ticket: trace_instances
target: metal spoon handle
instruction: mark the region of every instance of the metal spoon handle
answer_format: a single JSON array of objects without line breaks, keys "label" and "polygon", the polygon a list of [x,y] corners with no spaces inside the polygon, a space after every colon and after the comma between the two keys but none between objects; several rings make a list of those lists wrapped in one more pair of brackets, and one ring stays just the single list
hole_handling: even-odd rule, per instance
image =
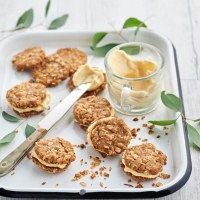
[{"label": "metal spoon handle", "polygon": [[21,160],[31,149],[36,141],[43,137],[47,132],[47,130],[43,129],[38,129],[32,134],[22,143],[14,150],[3,159],[0,163],[0,177],[5,175],[9,173]]}]

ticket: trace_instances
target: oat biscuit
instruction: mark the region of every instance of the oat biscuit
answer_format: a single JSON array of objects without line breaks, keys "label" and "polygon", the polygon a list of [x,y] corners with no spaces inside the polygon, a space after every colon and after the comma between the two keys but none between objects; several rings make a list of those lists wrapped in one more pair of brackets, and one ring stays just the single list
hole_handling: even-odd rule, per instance
[{"label": "oat biscuit", "polygon": [[[104,81],[99,87],[94,90],[90,91],[86,91],[82,96],[83,97],[92,96],[96,96],[100,93],[106,88],[107,80],[105,73],[103,74],[104,76]],[[71,75],[67,84],[70,90],[74,90],[76,88],[73,82],[73,74],[72,77]]]},{"label": "oat biscuit", "polygon": [[78,100],[73,109],[73,113],[75,121],[83,128],[85,129],[92,123],[96,120],[106,117],[114,116],[115,113],[114,110],[108,101],[104,98],[97,96],[90,96],[88,97],[82,98]]},{"label": "oat biscuit", "polygon": [[36,67],[41,64],[43,60],[45,57],[45,53],[43,49],[39,47],[32,47],[34,48],[29,48],[25,50],[24,51],[19,53],[12,58],[12,61],[13,65],[17,71],[23,71],[27,69],[31,69]]},{"label": "oat biscuit", "polygon": [[22,117],[30,117],[43,111],[49,109],[50,98],[50,94],[47,93],[46,88],[45,86],[39,83],[24,82],[22,83],[17,85],[7,91],[6,97],[8,101],[10,106],[16,113]]},{"label": "oat biscuit", "polygon": [[124,151],[122,158],[122,163],[121,165],[123,170],[128,175],[134,180],[140,182],[148,180],[157,178],[159,176],[163,169],[163,165],[165,165],[167,160],[167,156],[162,152],[161,151],[156,149],[156,148],[153,144],[149,143],[145,143],[145,144],[138,145],[129,147],[126,151]]},{"label": "oat biscuit", "polygon": [[60,83],[68,77],[69,73],[69,65],[68,65],[61,59],[59,55],[55,54],[53,54],[51,55],[46,57],[40,66],[37,67],[32,70],[32,76],[35,82],[38,82],[43,84],[47,86],[48,87],[54,87]]},{"label": "oat biscuit", "polygon": [[94,149],[98,151],[106,156],[114,156],[121,153],[125,150],[126,150],[130,142],[131,138],[131,132],[129,128],[122,119],[120,119],[116,117],[106,117],[108,118],[103,118],[96,121],[89,126],[87,130],[88,133],[87,138],[88,143],[92,145]]},{"label": "oat biscuit", "polygon": [[70,142],[60,138],[57,138],[53,139],[42,139],[37,142],[36,143],[33,150],[28,154],[28,158],[34,162],[38,167],[47,172],[51,173],[55,173],[65,171],[70,164],[74,161],[76,157],[74,151],[73,147]]},{"label": "oat biscuit", "polygon": [[82,51],[76,48],[64,48],[57,50],[56,54],[57,53],[63,60],[66,64],[70,65],[70,75],[71,75],[77,70],[79,66],[85,64],[87,61],[87,55]]}]

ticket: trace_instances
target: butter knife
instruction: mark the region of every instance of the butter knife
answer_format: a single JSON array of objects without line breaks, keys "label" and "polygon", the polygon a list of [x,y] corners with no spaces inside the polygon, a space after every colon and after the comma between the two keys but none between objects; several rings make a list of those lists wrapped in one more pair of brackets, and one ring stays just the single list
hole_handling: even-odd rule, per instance
[{"label": "butter knife", "polygon": [[79,86],[75,89],[60,103],[46,116],[38,123],[38,127],[34,133],[32,134],[22,143],[14,150],[3,159],[0,163],[0,177],[5,175],[9,173],[25,156],[31,149],[36,141],[45,136],[47,133],[53,126],[56,122],[58,122],[71,107],[87,90],[91,85],[90,83],[86,83]]}]

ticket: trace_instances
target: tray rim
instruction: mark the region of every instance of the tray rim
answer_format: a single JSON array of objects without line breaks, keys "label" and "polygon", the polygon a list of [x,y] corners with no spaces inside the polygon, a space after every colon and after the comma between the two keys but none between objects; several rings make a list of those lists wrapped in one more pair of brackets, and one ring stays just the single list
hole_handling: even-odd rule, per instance
[{"label": "tray rim", "polygon": [[[183,131],[184,135],[185,145],[187,160],[187,167],[185,173],[179,181],[175,184],[169,187],[159,191],[132,192],[99,192],[85,193],[84,189],[82,190],[78,193],[56,192],[27,192],[7,190],[3,188],[0,188],[0,196],[10,197],[31,198],[29,197],[50,198],[86,198],[90,199],[93,198],[97,198],[95,199],[104,198],[118,198],[116,199],[125,198],[155,198],[165,196],[173,193],[181,188],[186,183],[190,176],[192,169],[192,165],[190,151],[188,136],[187,132],[188,132],[186,125],[183,123]],[[182,95],[181,83],[180,78],[178,62],[177,55],[175,47],[171,41],[164,35],[156,31],[148,30],[144,29],[142,30],[152,32],[163,37],[168,40],[172,47],[174,56],[176,76],[179,96],[181,99],[183,103],[184,103]],[[51,31],[53,32],[45,31],[39,31],[35,32],[31,31],[25,31],[25,33],[19,34],[15,34],[8,38],[20,37],[20,36],[28,34],[37,34],[41,33],[43,34],[48,33],[46,34],[61,33],[81,33],[89,33],[93,34],[97,32],[96,30],[93,30],[89,31]],[[184,106],[183,104],[183,113],[185,113]],[[7,40],[6,38],[2,43],[6,42]],[[112,30],[107,30],[108,33]]]}]

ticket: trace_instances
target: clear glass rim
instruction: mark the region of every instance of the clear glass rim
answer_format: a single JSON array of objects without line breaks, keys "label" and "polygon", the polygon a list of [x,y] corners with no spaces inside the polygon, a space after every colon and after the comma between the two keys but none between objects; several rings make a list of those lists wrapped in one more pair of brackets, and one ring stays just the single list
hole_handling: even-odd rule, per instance
[{"label": "clear glass rim", "polygon": [[[147,43],[141,42],[127,42],[129,43],[124,43],[116,46],[109,50],[106,55],[104,60],[104,64],[106,69],[107,70],[114,76],[120,79],[126,80],[129,81],[136,81],[148,79],[158,74],[163,70],[165,63],[164,58],[160,50],[154,46]],[[135,45],[147,47],[153,50],[154,51],[160,56],[161,60],[160,68],[156,71],[153,73],[149,75],[144,77],[134,78],[128,78],[120,76],[114,73],[108,66],[108,65],[107,61],[109,56],[114,50],[119,49],[122,47],[128,46],[132,46],[130,45]]]}]

